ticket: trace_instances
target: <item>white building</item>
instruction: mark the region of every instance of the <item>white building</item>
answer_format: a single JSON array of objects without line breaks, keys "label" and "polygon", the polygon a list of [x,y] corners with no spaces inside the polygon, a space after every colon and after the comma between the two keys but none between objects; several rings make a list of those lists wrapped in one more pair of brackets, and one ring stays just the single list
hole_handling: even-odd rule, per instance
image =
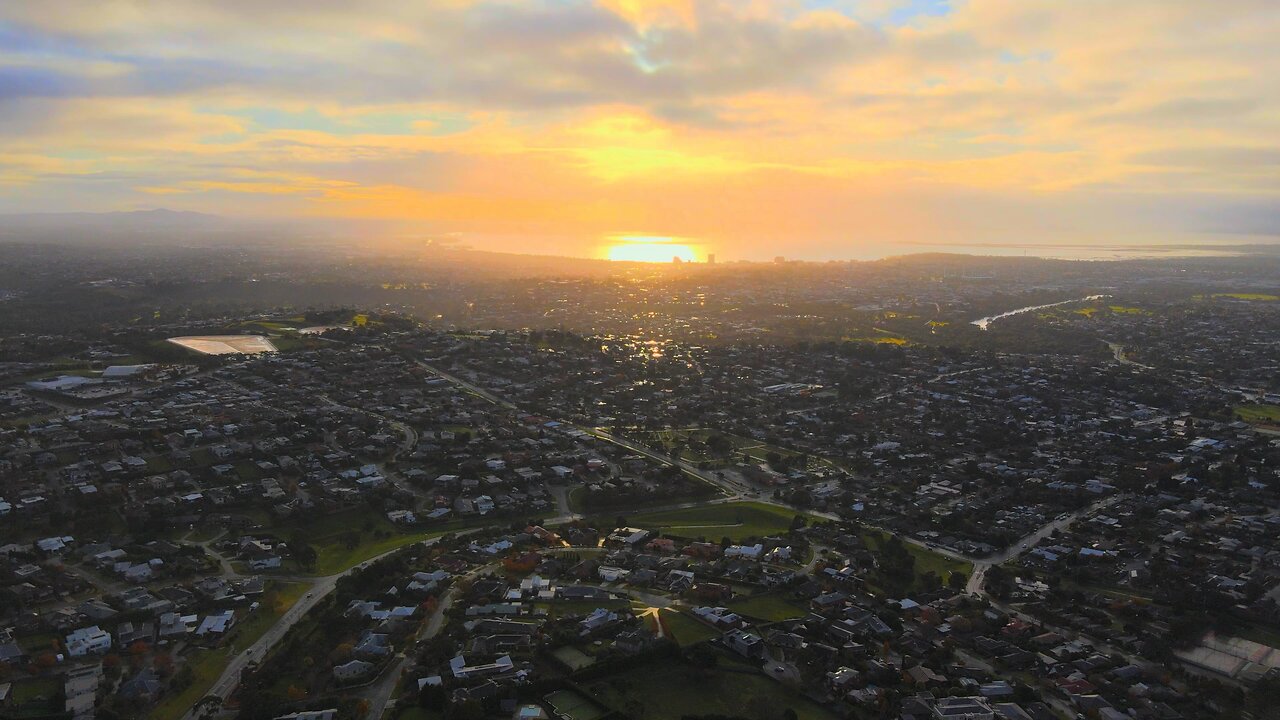
[{"label": "white building", "polygon": [[89,654],[105,653],[112,647],[113,641],[111,634],[104,631],[96,625],[78,629],[67,635],[65,641],[68,655],[72,657],[82,657]]}]

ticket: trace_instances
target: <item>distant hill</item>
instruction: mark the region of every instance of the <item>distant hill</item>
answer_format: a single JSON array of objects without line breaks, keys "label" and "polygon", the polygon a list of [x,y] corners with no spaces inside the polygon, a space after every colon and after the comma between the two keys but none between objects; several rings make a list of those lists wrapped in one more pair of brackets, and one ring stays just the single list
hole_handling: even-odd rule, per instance
[{"label": "distant hill", "polygon": [[80,212],[62,213],[25,213],[0,215],[0,226],[5,229],[18,228],[32,229],[37,228],[99,226],[168,227],[227,222],[221,216],[189,211],[178,211],[159,208],[149,210],[97,213]]}]

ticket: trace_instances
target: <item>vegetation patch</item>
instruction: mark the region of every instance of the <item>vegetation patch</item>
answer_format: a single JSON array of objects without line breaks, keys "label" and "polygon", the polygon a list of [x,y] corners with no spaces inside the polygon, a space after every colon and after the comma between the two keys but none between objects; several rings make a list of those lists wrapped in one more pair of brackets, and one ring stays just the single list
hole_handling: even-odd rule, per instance
[{"label": "vegetation patch", "polygon": [[716,654],[708,652],[704,662],[693,664],[679,662],[655,663],[591,683],[587,688],[601,702],[631,717],[642,717],[646,720],[676,720],[689,716],[713,716],[782,719],[790,708],[799,720],[832,720],[835,715],[817,703],[761,674],[736,667],[722,667]]},{"label": "vegetation patch", "polygon": [[1234,410],[1235,415],[1243,421],[1257,424],[1280,425],[1280,406],[1268,404],[1247,404],[1238,406]]},{"label": "vegetation patch", "polygon": [[295,524],[282,530],[294,553],[294,559],[303,571],[320,576],[332,575],[343,572],[367,560],[414,543],[441,536],[466,526],[465,522],[455,521],[419,529],[407,529],[393,524],[380,515],[365,507],[360,507]]},{"label": "vegetation patch", "polygon": [[[928,590],[943,584],[953,583],[961,587],[973,570],[972,563],[953,559],[880,531],[863,532],[863,540],[867,547],[879,555],[879,568],[869,583],[891,597],[900,597],[914,591]],[[953,579],[953,573],[959,573]]]},{"label": "vegetation patch", "polygon": [[808,613],[807,609],[787,599],[775,594],[762,594],[735,600],[727,605],[729,609],[741,615],[766,622],[774,622],[803,617]]},{"label": "vegetation patch", "polygon": [[175,684],[186,686],[177,692],[167,693],[148,715],[150,720],[176,720],[202,698],[219,678],[230,659],[252,645],[292,607],[310,586],[304,583],[271,582],[267,585],[261,604],[256,613],[244,619],[236,626],[230,644],[220,648],[193,651],[175,676]]},{"label": "vegetation patch", "polygon": [[563,646],[553,651],[552,654],[555,658],[573,672],[577,671],[595,664],[596,659],[572,646]]},{"label": "vegetation patch", "polygon": [[570,720],[599,720],[608,714],[607,710],[591,699],[571,690],[564,690],[549,694],[545,699],[553,708],[558,716]]},{"label": "vegetation patch", "polygon": [[665,633],[681,647],[686,647],[713,639],[720,635],[717,631],[691,615],[679,610],[661,609],[660,615]]},{"label": "vegetation patch", "polygon": [[703,537],[716,540],[727,538],[733,542],[739,542],[746,539],[786,533],[791,529],[797,515],[801,516],[807,521],[822,521],[821,518],[786,508],[757,502],[734,502],[675,510],[643,513],[629,517],[628,522],[639,527],[656,530],[664,534],[692,538]]},{"label": "vegetation patch", "polygon": [[877,344],[901,346],[911,344],[908,339],[898,336],[890,336],[847,337],[842,339],[847,342],[857,342]]},{"label": "vegetation patch", "polygon": [[1272,302],[1273,301],[1280,301],[1280,295],[1260,293],[1217,293],[1210,296],[1214,298],[1226,298],[1239,300]]}]

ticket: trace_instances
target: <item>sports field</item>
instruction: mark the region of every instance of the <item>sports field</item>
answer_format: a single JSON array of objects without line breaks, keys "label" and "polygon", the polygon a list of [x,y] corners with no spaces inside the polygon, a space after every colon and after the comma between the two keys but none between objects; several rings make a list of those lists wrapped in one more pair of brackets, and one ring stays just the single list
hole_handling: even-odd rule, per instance
[{"label": "sports field", "polygon": [[186,336],[170,338],[167,341],[204,355],[251,354],[256,354],[278,352],[275,346],[266,336],[256,335],[211,335],[209,336]]}]

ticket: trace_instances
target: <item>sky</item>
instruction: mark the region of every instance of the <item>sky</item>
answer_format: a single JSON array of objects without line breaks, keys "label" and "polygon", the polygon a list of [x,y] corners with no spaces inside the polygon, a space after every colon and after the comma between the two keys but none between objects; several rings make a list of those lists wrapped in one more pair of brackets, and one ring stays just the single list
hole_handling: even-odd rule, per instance
[{"label": "sky", "polygon": [[369,219],[408,235],[449,237],[486,249],[604,257],[612,237],[672,237],[719,258],[854,258],[883,243],[1118,243],[1280,234],[1280,18],[1274,0],[527,0],[405,2],[401,0],[91,0],[0,3],[0,213],[176,209],[252,218]]}]

